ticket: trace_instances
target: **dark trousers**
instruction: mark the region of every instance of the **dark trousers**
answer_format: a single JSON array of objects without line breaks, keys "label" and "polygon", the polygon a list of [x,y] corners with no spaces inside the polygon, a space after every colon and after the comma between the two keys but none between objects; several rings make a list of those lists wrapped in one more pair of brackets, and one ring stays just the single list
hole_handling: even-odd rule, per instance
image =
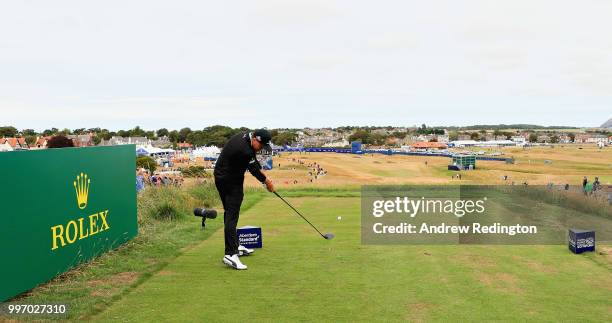
[{"label": "dark trousers", "polygon": [[238,254],[238,249],[239,243],[236,229],[239,218],[240,207],[243,199],[243,183],[229,183],[222,180],[216,179],[215,182],[224,210],[224,226],[225,248],[225,255],[231,255]]}]

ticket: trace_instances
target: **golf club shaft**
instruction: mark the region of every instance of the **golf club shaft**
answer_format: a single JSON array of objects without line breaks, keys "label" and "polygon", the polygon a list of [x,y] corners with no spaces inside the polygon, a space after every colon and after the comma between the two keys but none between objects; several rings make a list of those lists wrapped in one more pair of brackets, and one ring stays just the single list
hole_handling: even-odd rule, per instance
[{"label": "golf club shaft", "polygon": [[325,238],[325,236],[309,221],[296,209],[281,196],[275,191],[273,193],[289,206],[292,209],[303,219],[314,229],[323,237]]}]

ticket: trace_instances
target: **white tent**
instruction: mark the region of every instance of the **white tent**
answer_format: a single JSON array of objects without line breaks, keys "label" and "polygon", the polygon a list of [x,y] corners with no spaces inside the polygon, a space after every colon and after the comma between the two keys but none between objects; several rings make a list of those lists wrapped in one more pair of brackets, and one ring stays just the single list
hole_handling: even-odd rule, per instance
[{"label": "white tent", "polygon": [[138,155],[145,155],[153,157],[168,157],[174,154],[174,150],[170,149],[163,149],[151,146],[136,146],[136,151]]},{"label": "white tent", "polygon": [[482,147],[489,147],[510,146],[514,146],[518,144],[514,141],[508,140],[501,140],[485,141],[463,140],[458,140],[456,141],[451,141],[450,144],[451,147],[475,147],[473,146]]},{"label": "white tent", "polygon": [[214,159],[218,158],[219,154],[221,153],[221,149],[215,146],[205,147],[207,146],[203,147],[199,147],[192,151],[193,157],[196,158],[203,158]]}]

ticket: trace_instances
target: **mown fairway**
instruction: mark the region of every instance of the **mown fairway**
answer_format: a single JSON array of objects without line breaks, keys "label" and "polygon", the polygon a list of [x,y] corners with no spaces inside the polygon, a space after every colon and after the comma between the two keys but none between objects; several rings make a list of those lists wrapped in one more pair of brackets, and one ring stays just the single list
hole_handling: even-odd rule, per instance
[{"label": "mown fairway", "polygon": [[325,232],[335,232],[336,239],[325,241],[277,199],[269,194],[241,216],[240,225],[260,225],[263,230],[265,247],[243,261],[250,267],[247,271],[236,271],[225,267],[220,261],[223,254],[223,234],[220,229],[208,239],[188,250],[152,277],[118,300],[94,319],[108,321],[274,321],[399,321],[403,320],[472,321],[478,320],[541,321],[612,321],[612,261],[604,255],[590,253],[578,256],[572,254],[563,246],[363,246],[360,241],[360,204],[358,195],[350,192],[334,191],[322,192],[290,191],[288,199]]}]

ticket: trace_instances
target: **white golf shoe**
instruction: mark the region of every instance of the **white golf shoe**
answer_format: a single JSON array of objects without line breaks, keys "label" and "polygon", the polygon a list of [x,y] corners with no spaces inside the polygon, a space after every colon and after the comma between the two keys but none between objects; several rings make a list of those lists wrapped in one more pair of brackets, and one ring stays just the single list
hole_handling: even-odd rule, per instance
[{"label": "white golf shoe", "polygon": [[240,260],[239,259],[237,254],[233,254],[235,255],[225,255],[223,258],[223,263],[235,269],[240,270],[246,270],[248,267],[246,265],[242,264]]},{"label": "white golf shoe", "polygon": [[240,244],[238,248],[239,254],[239,256],[247,256],[251,255],[254,251],[254,249],[250,249],[245,247],[241,245]]}]

